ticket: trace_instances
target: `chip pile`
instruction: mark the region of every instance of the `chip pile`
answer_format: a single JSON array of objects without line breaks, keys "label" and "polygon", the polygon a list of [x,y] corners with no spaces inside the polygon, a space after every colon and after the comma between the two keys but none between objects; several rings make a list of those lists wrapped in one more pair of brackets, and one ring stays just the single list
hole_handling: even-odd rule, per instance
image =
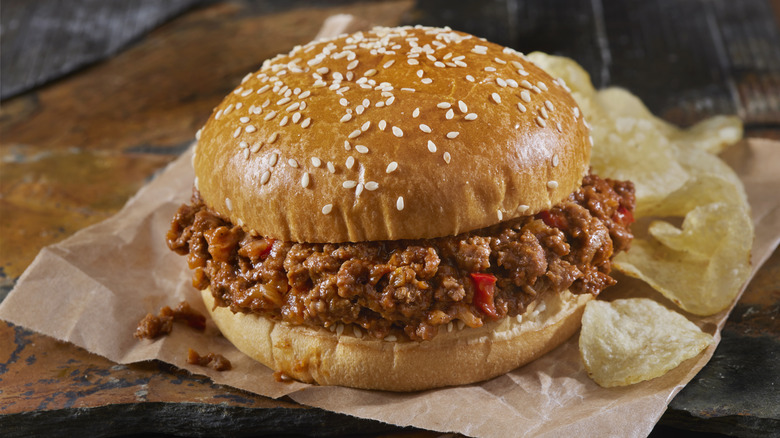
[{"label": "chip pile", "polygon": [[[533,52],[529,58],[554,76],[564,79],[592,127],[594,144],[591,164],[596,174],[612,178],[632,180],[636,186],[635,238],[630,251],[616,256],[615,267],[626,274],[643,280],[685,311],[702,316],[715,314],[729,307],[751,274],[750,255],[754,234],[747,197],[738,176],[716,154],[742,138],[742,122],[736,117],[715,117],[683,130],[653,116],[637,97],[618,87],[595,91],[587,73],[574,60]],[[645,334],[637,336],[649,343],[646,349],[621,348],[615,349],[596,348],[593,340],[584,340],[585,334],[607,329],[592,318],[584,318],[580,348],[589,373],[602,386],[626,385],[659,376],[681,362],[676,356],[649,347],[656,338],[671,335],[657,324],[645,326]],[[628,305],[599,302],[591,312],[604,316],[616,312],[622,315],[610,332],[602,332],[602,336],[623,338],[630,325],[626,319],[643,317],[627,310]],[[632,367],[632,358],[648,365],[648,369],[613,379],[604,377],[610,373],[620,376],[616,366]],[[642,303],[643,309],[661,320],[669,310],[659,305],[661,310]],[[697,354],[705,347],[694,348],[671,344],[682,352]],[[681,338],[686,329],[673,325]],[[601,306],[615,306],[610,311]]]}]

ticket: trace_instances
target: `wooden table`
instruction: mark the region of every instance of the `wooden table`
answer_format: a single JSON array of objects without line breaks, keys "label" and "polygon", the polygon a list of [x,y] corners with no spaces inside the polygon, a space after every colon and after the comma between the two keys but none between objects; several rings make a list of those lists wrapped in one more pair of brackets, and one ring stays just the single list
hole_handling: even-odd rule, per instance
[{"label": "wooden table", "polygon": [[[689,2],[666,0],[631,2],[608,0],[547,2],[538,4],[510,1],[455,3],[441,0],[416,3],[412,0],[318,2],[297,0],[283,3],[217,2],[178,3],[165,13],[177,16],[97,63],[40,86],[22,85],[2,101],[0,112],[0,296],[2,300],[40,249],[114,214],[130,196],[187,147],[215,104],[264,59],[311,40],[328,15],[351,12],[369,24],[417,23],[452,26],[525,51],[537,49],[574,57],[590,71],[596,85],[622,84],[641,96],[655,113],[684,126],[716,113],[738,114],[745,120],[747,136],[780,137],[780,4],[764,0]],[[120,366],[73,346],[0,321],[0,430],[2,435],[58,434],[87,430],[92,435],[157,433],[183,435],[276,433],[334,435],[349,433],[436,436],[432,432],[407,430],[304,407],[287,400],[274,400],[217,385],[157,362]],[[780,377],[780,255],[777,251],[751,284],[723,332],[723,340],[711,362],[671,404],[655,433],[659,436],[674,430],[716,431],[745,436],[780,429],[779,394]],[[24,1],[4,3],[6,17],[20,10]],[[56,44],[41,56],[75,47]],[[18,50],[26,45],[23,38],[11,44]],[[761,357],[761,371],[748,367]],[[36,34],[17,31],[12,36]],[[145,2],[127,2],[140,8]]]}]

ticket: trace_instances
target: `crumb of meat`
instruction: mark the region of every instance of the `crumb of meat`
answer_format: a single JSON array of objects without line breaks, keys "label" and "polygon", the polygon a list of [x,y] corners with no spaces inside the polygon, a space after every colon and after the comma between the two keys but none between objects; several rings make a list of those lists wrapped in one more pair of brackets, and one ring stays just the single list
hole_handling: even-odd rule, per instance
[{"label": "crumb of meat", "polygon": [[133,336],[139,339],[155,339],[158,337],[169,334],[172,329],[173,318],[169,316],[156,316],[148,313],[139,323]]},{"label": "crumb of meat", "polygon": [[214,353],[209,353],[202,357],[198,352],[191,348],[188,351],[187,363],[205,367],[210,367],[217,371],[226,371],[232,369],[232,365],[229,360],[220,354]]},{"label": "crumb of meat", "polygon": [[167,306],[162,307],[157,317],[149,312],[139,323],[134,334],[137,339],[154,339],[169,334],[172,330],[173,326],[173,322],[181,322],[185,323],[190,327],[201,331],[205,329],[206,321],[205,316],[191,308],[188,302],[182,301],[174,310]]}]

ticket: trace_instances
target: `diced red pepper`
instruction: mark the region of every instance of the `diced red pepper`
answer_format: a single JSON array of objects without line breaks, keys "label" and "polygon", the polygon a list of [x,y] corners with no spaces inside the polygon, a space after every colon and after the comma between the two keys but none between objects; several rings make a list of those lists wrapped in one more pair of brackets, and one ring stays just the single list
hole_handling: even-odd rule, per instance
[{"label": "diced red pepper", "polygon": [[545,224],[551,227],[560,229],[560,230],[564,231],[568,229],[568,224],[565,218],[561,215],[556,215],[552,214],[549,210],[543,210],[536,215],[537,218],[542,220]]},{"label": "diced red pepper", "polygon": [[261,252],[260,255],[261,260],[265,260],[270,253],[272,249],[272,247],[275,241],[275,239],[271,238],[266,238],[264,239],[267,245]]},{"label": "diced red pepper", "polygon": [[499,318],[495,308],[494,297],[496,279],[495,275],[483,273],[471,273],[470,275],[475,287],[475,292],[473,300],[473,304],[481,311],[485,314],[494,319]]},{"label": "diced red pepper", "polygon": [[633,223],[635,220],[631,211],[624,207],[625,206],[619,205],[617,212],[613,216],[613,220],[620,223],[625,225]]}]

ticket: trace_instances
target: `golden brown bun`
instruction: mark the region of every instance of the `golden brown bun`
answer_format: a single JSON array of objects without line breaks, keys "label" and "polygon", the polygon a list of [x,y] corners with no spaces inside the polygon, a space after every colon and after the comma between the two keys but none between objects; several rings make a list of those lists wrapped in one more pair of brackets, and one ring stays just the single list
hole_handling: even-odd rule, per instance
[{"label": "golden brown bun", "polygon": [[357,337],[350,327],[339,335],[326,329],[317,329],[274,321],[252,314],[235,314],[225,307],[214,308],[214,299],[207,288],[202,293],[204,301],[219,329],[240,351],[271,368],[303,382],[392,391],[413,391],[445,386],[466,384],[481,381],[506,373],[539,357],[564,342],[578,330],[584,306],[593,296],[589,294],[575,296],[567,292],[563,294],[546,294],[536,309],[529,309],[519,323],[517,318],[509,318],[477,328],[453,329],[450,333],[443,329],[432,341],[414,342],[400,342],[379,340],[365,336]]},{"label": "golden brown bun", "polygon": [[200,133],[194,161],[196,184],[206,204],[235,222],[268,237],[302,242],[331,242],[425,238],[458,234],[549,208],[577,189],[588,166],[590,151],[589,132],[562,80],[555,80],[519,53],[463,33],[433,28],[378,28],[371,31],[308,44],[264,63],[260,71],[247,76],[240,86],[219,104]]}]

